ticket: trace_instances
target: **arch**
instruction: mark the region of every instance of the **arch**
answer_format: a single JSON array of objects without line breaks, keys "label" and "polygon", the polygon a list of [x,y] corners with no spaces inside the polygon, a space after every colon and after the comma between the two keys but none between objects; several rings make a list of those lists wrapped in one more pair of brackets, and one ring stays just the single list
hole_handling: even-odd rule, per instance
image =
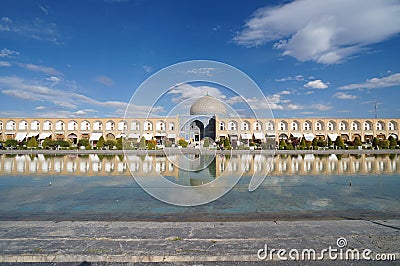
[{"label": "arch", "polygon": [[228,130],[231,131],[236,131],[237,129],[237,123],[234,121],[229,121],[228,124]]},{"label": "arch", "polygon": [[355,141],[357,137],[358,137],[361,142],[362,139],[360,134],[353,134],[352,138],[353,140],[354,141]]},{"label": "arch", "polygon": [[349,135],[347,134],[341,134],[340,136],[343,141],[346,142],[349,140]]},{"label": "arch", "polygon": [[241,130],[244,131],[248,131],[250,128],[250,123],[248,121],[245,121],[241,122]]},{"label": "arch", "polygon": [[344,131],[344,130],[348,130],[348,123],[345,121],[343,120],[339,122],[339,130]]},{"label": "arch", "polygon": [[393,130],[397,130],[397,122],[393,120],[392,120],[388,122],[388,130],[393,131]]},{"label": "arch", "polygon": [[23,131],[29,130],[28,129],[28,122],[25,120],[21,120],[23,121],[20,121],[18,126],[18,130]]},{"label": "arch", "polygon": [[306,131],[311,131],[312,129],[312,125],[311,121],[307,120],[304,122],[303,123],[303,130]]},{"label": "arch", "polygon": [[91,125],[89,121],[87,120],[85,120],[81,122],[81,130],[84,131],[90,131],[91,127]]},{"label": "arch", "polygon": [[319,120],[315,122],[315,130],[319,131],[323,131],[324,129],[324,122],[321,120]]},{"label": "arch", "polygon": [[283,133],[281,133],[278,138],[281,139],[287,140],[288,138],[287,134]]},{"label": "arch", "polygon": [[219,130],[224,131],[225,129],[225,123],[222,121],[220,121],[219,124]]},{"label": "arch", "polygon": [[101,131],[103,127],[103,123],[100,121],[98,120],[94,122],[93,125],[93,130],[97,131]]},{"label": "arch", "polygon": [[391,136],[397,140],[398,140],[398,135],[394,133],[391,133],[390,136]]},{"label": "arch", "polygon": [[361,125],[359,121],[355,120],[353,122],[352,120],[351,126],[351,130],[353,131],[357,131],[361,130]]},{"label": "arch", "polygon": [[363,124],[363,129],[366,131],[371,131],[373,129],[373,125],[371,121],[367,120],[368,121],[364,121]]},{"label": "arch", "polygon": [[164,121],[160,120],[161,121],[157,121],[156,124],[156,130],[159,131],[165,131],[166,129],[166,125]]},{"label": "arch", "polygon": [[171,131],[175,130],[175,123],[173,122],[169,122],[169,130]]},{"label": "arch", "polygon": [[336,129],[336,123],[332,120],[331,120],[327,123],[327,127],[328,131],[335,131]]},{"label": "arch", "polygon": [[295,120],[291,123],[291,130],[294,131],[298,131],[300,127],[300,125],[299,121]]},{"label": "arch", "polygon": [[109,140],[115,140],[115,135],[113,133],[109,133],[106,135],[106,139]]},{"label": "arch", "polygon": [[0,131],[3,131],[3,123],[4,122],[0,121]]},{"label": "arch", "polygon": [[143,127],[145,131],[151,131],[153,129],[153,125],[151,121],[146,120],[144,123],[144,127]]},{"label": "arch", "polygon": [[37,120],[35,120],[31,122],[30,127],[32,128],[29,128],[33,131],[39,131],[40,129],[40,122]]},{"label": "arch", "polygon": [[255,121],[253,124],[253,130],[256,131],[261,131],[262,129],[262,123],[259,121]]},{"label": "arch", "polygon": [[118,122],[118,130],[121,131],[127,131],[128,129],[127,122],[123,120],[122,120]]},{"label": "arch", "polygon": [[71,120],[68,122],[67,129],[70,131],[74,131],[78,130],[78,124],[75,120]]},{"label": "arch", "polygon": [[282,131],[286,131],[288,127],[288,125],[286,121],[282,120],[279,122],[279,130]]},{"label": "arch", "polygon": [[385,130],[385,123],[382,121],[380,120],[376,122],[376,130],[379,131]]},{"label": "arch", "polygon": [[110,120],[106,122],[106,129],[107,131],[111,131],[115,130],[115,122],[111,120]]},{"label": "arch", "polygon": [[274,126],[274,122],[271,120],[267,122],[266,125],[266,130],[269,131],[273,131],[275,127]]},{"label": "arch", "polygon": [[43,130],[46,131],[51,131],[52,129],[52,122],[48,120],[46,120],[43,124]]},{"label": "arch", "polygon": [[78,138],[76,134],[74,133],[70,133],[69,135],[68,133],[67,139],[71,141],[73,144],[77,144],[77,140]]},{"label": "arch", "polygon": [[140,122],[136,120],[132,121],[131,122],[131,130],[135,131],[139,131],[140,129]]},{"label": "arch", "polygon": [[197,120],[191,122],[189,129],[189,135],[191,139],[192,137],[194,141],[197,142],[204,138],[204,125],[201,121]]},{"label": "arch", "polygon": [[15,131],[16,129],[16,124],[14,120],[8,120],[6,123],[6,131]]},{"label": "arch", "polygon": [[65,124],[62,120],[58,120],[55,124],[55,130],[62,131],[66,130],[65,129]]}]

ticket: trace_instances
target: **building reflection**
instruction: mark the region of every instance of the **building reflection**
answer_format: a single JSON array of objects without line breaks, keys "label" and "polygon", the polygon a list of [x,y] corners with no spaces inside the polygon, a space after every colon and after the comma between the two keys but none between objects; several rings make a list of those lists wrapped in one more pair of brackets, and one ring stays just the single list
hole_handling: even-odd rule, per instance
[{"label": "building reflection", "polygon": [[[320,156],[310,154],[300,155],[279,155],[273,156],[244,154],[246,155],[218,155],[208,164],[207,175],[213,178],[217,178],[222,175],[237,174],[243,173],[244,176],[261,175],[283,176],[288,175],[346,175],[369,174],[400,174],[400,155],[337,155],[333,154]],[[98,155],[94,154],[88,155],[72,155],[54,156],[40,154],[36,155],[0,155],[0,175],[76,175],[97,176],[130,175],[130,171],[135,175],[156,175],[157,173],[177,179],[183,176],[179,163],[184,158],[178,155],[173,155],[168,157],[156,155]]]}]

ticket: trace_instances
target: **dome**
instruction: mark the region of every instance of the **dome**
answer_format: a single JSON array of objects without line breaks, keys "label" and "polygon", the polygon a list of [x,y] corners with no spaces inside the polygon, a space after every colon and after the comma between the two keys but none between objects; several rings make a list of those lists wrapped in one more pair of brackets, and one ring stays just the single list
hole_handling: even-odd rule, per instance
[{"label": "dome", "polygon": [[216,98],[211,96],[207,94],[194,102],[191,107],[190,110],[190,115],[209,115],[220,114],[224,114],[226,113],[226,109],[224,104]]}]

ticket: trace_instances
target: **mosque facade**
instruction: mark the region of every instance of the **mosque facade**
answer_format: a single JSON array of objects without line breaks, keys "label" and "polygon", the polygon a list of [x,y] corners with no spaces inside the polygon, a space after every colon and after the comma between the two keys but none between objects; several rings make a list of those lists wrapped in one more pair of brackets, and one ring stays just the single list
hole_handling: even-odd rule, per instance
[{"label": "mosque facade", "polygon": [[272,139],[277,142],[281,139],[289,140],[305,138],[308,142],[318,138],[325,140],[329,137],[334,142],[339,136],[345,141],[352,141],[357,137],[364,143],[370,143],[374,137],[381,139],[387,139],[391,136],[398,139],[400,133],[399,128],[400,118],[366,118],[362,119],[354,118],[231,118],[224,104],[212,96],[206,94],[192,104],[189,114],[171,117],[143,118],[8,118],[0,118],[0,142],[9,139],[14,139],[20,142],[25,141],[34,136],[39,142],[47,138],[68,140],[75,145],[79,139],[88,139],[94,148],[102,135],[105,139],[114,139],[123,138],[133,142],[138,142],[143,137],[147,140],[156,140],[160,145],[167,140],[174,144],[180,139],[184,139],[194,146],[201,145],[203,140],[207,137],[213,140],[224,138],[229,138],[232,142],[236,142],[240,145],[247,145],[251,142],[262,143]]}]

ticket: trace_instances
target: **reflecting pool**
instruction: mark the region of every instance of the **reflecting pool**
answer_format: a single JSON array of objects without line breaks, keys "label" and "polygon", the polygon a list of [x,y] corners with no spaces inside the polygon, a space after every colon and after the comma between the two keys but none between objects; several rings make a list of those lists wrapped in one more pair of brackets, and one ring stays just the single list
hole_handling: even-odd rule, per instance
[{"label": "reflecting pool", "polygon": [[[158,155],[72,155],[54,156],[38,154],[39,155],[0,155],[0,219],[91,220],[195,220],[237,220],[317,218],[400,218],[400,155],[278,155],[273,157],[270,164],[265,156],[260,154],[230,155],[218,155],[212,159],[204,157],[197,158],[199,163],[178,168],[176,162],[185,159],[178,155],[171,158]],[[135,175],[148,178],[161,174],[170,181],[185,186],[199,186],[236,174],[242,175],[237,185],[228,193],[212,203],[195,207],[179,207],[160,202],[144,192],[131,175],[130,170]],[[250,179],[255,175],[268,175],[261,186],[253,192],[248,191]],[[183,197],[177,191],[175,197]],[[196,171],[186,171],[187,167]]]}]

